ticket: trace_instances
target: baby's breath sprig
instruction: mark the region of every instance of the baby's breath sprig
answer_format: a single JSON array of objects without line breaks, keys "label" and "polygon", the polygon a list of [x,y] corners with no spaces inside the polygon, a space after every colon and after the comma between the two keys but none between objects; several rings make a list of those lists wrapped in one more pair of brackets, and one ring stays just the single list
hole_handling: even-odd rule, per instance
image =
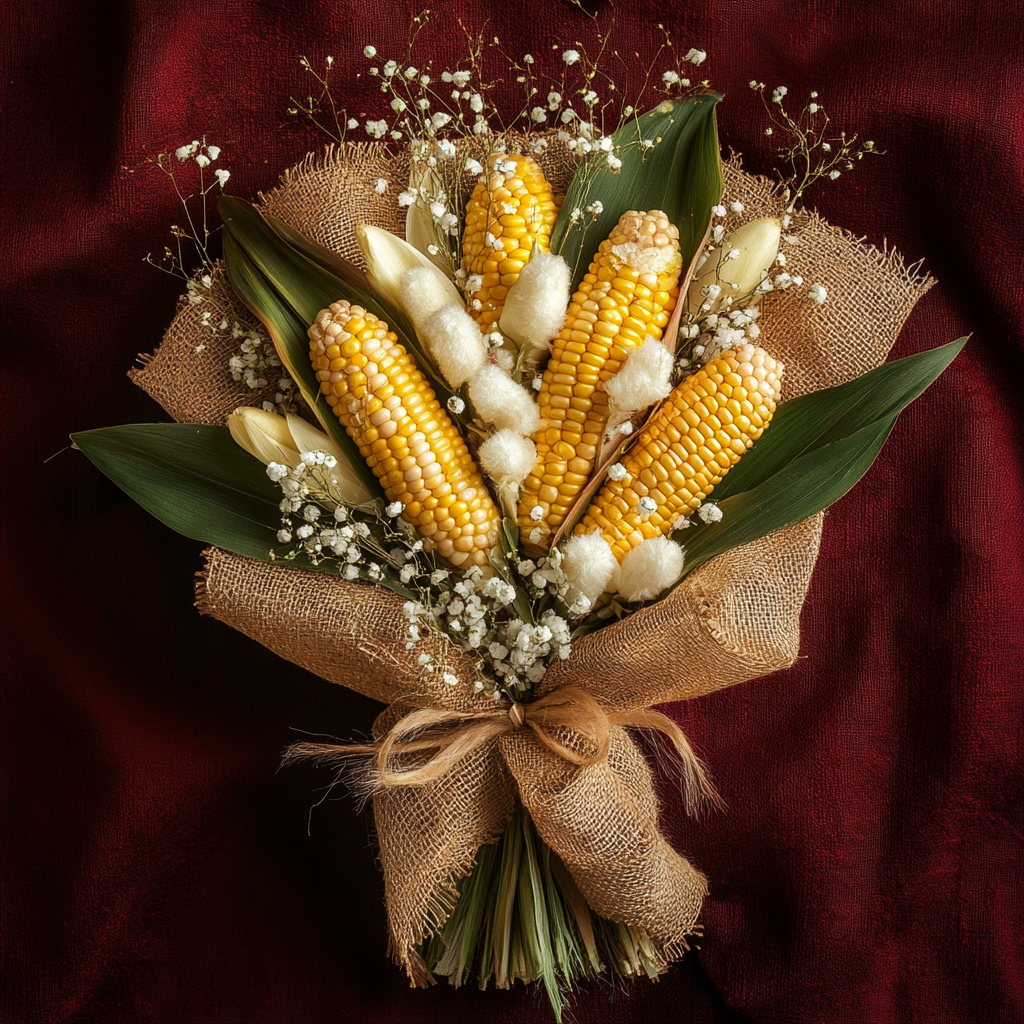
[{"label": "baby's breath sprig", "polygon": [[299,63],[303,70],[315,80],[320,91],[317,95],[309,94],[303,99],[291,97],[287,113],[292,117],[300,117],[338,143],[343,143],[350,123],[346,109],[339,109],[331,92],[330,78],[334,65],[334,56],[326,56],[324,63],[324,69],[322,73],[314,68],[308,57],[302,56]]},{"label": "baby's breath sprig", "polygon": [[[173,153],[165,151],[148,161],[169,178],[184,212],[184,225],[174,224],[170,228],[174,239],[174,248],[165,245],[163,257],[155,259],[152,253],[146,255],[146,262],[165,272],[188,282],[213,273],[214,259],[210,251],[211,240],[217,229],[211,229],[209,221],[208,195],[215,190],[223,191],[231,172],[224,168],[218,168],[208,175],[207,169],[221,156],[221,147],[208,144],[205,136],[200,140],[195,140],[176,149]],[[177,166],[184,163],[194,164],[198,170],[198,184],[190,191],[183,189]],[[200,262],[198,270],[187,269],[191,262],[185,251],[186,246],[192,246]]]},{"label": "baby's breath sprig", "polygon": [[802,110],[795,117],[786,110],[785,101],[788,91],[787,86],[778,86],[772,90],[769,102],[764,83],[753,80],[748,84],[760,97],[771,122],[764,133],[771,137],[777,128],[786,140],[778,149],[778,155],[792,167],[792,176],[786,183],[791,187],[787,213],[792,213],[808,187],[821,178],[838,179],[844,171],[853,171],[856,162],[866,156],[883,154],[871,140],[858,144],[858,134],[848,135],[844,129],[836,135],[829,132],[831,119],[821,102],[817,91],[812,91]]}]

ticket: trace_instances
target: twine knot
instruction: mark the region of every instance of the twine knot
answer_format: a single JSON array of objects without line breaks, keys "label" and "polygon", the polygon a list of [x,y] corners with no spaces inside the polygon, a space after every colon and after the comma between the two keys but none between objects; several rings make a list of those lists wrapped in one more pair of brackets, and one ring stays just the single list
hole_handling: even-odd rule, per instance
[{"label": "twine knot", "polygon": [[508,715],[513,724],[513,728],[518,729],[525,723],[526,715],[523,705],[515,701],[510,707],[508,711]]}]

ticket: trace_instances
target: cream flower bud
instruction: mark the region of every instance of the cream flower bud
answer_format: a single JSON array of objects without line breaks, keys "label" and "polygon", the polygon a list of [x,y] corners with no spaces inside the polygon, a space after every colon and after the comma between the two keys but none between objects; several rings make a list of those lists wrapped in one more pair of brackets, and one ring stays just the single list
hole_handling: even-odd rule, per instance
[{"label": "cream flower bud", "polygon": [[450,303],[462,305],[462,297],[454,285],[430,259],[407,242],[388,231],[371,225],[361,224],[356,228],[357,238],[367,264],[368,276],[387,298],[412,316],[411,311],[406,310],[402,282],[403,273],[413,269],[426,269],[430,274],[431,288],[439,297],[433,304],[434,309]]},{"label": "cream flower bud", "polygon": [[[772,217],[747,223],[731,233],[721,246],[712,252],[690,284],[687,300],[687,308],[692,315],[696,315],[704,304],[710,307],[706,312],[713,312],[719,309],[725,297],[731,297],[735,300],[745,299],[767,275],[778,254],[781,232],[780,222]],[[726,258],[733,250],[738,251],[739,257]],[[750,301],[758,301],[755,295]]]},{"label": "cream flower bud", "polygon": [[290,414],[286,417],[257,408],[239,407],[228,417],[227,424],[232,437],[242,448],[265,464],[275,463],[292,468],[298,467],[304,453],[323,452],[332,457],[336,464],[326,467],[332,483],[345,503],[351,505],[363,505],[372,501],[373,497],[353,470],[346,456],[329,436],[297,416]]}]

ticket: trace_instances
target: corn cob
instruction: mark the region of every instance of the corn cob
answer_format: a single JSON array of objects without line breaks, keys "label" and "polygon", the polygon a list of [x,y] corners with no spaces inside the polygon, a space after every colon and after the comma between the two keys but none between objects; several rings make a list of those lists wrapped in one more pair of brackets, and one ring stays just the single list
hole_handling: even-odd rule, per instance
[{"label": "corn cob", "polygon": [[[523,537],[532,545],[546,545],[590,475],[601,449],[609,411],[604,385],[620,370],[630,350],[641,346],[648,335],[659,339],[678,298],[678,280],[681,264],[677,231],[661,211],[628,211],[601,247],[569,306],[565,326],[555,340],[537,399],[543,424],[535,437],[539,462],[524,483],[519,509],[519,524]],[[532,518],[538,506],[542,513],[539,520]]]},{"label": "corn cob", "polygon": [[678,386],[640,434],[639,439],[620,464],[625,471],[618,480],[610,476],[575,530],[578,535],[599,531],[610,545],[620,564],[627,553],[645,539],[670,533],[678,521],[698,508],[706,496],[769,425],[779,397],[783,365],[761,349],[749,344],[727,351]]},{"label": "corn cob", "polygon": [[462,267],[468,278],[479,274],[482,284],[470,293],[469,310],[484,332],[490,332],[500,318],[507,292],[515,283],[534,249],[539,252],[548,251],[551,233],[563,198],[554,196],[541,168],[532,158],[518,154],[507,155],[501,153],[492,155],[487,174],[481,176],[468,204],[463,242]]},{"label": "corn cob", "polygon": [[462,437],[441,406],[425,378],[385,323],[359,306],[342,300],[321,311],[309,330],[311,359],[323,395],[378,479],[390,501],[404,504],[403,518],[413,524],[428,550],[435,550],[454,565],[483,564],[497,541],[500,516]]},{"label": "corn cob", "polygon": [[647,424],[621,465],[625,471],[618,480],[609,477],[574,532],[587,535],[598,529],[620,563],[642,540],[671,533],[678,521],[695,510],[770,423],[779,394],[783,365],[755,345],[738,345],[718,357],[681,383]]}]

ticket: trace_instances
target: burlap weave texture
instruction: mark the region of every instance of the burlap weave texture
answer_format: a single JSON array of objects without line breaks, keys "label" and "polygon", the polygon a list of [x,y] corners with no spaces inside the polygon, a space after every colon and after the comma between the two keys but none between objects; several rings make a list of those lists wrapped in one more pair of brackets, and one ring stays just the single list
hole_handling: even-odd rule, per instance
[{"label": "burlap weave texture", "polygon": [[[426,979],[413,948],[442,922],[450,904],[452,881],[468,872],[480,844],[495,840],[518,797],[595,912],[647,931],[671,959],[692,932],[707,887],[703,876],[669,845],[657,828],[657,806],[650,771],[628,733],[616,727],[607,761],[579,769],[543,748],[525,729],[507,734],[463,761],[456,770],[429,785],[380,793],[374,801],[393,952],[417,983]],[[572,685],[584,689],[611,713],[697,696],[787,667],[798,655],[800,612],[821,539],[821,515],[718,557],[693,573],[664,600],[575,643],[570,659],[551,668],[538,693]],[[476,672],[470,659],[442,636],[425,641],[442,666],[458,676],[462,685],[449,687],[405,649],[406,622],[397,595],[321,574],[275,566],[210,549],[197,606],[310,671],[402,710],[422,706],[469,712],[484,706],[468,684]],[[811,214],[797,213],[788,271],[827,286],[831,301],[815,308],[791,291],[773,291],[762,301],[762,344],[786,363],[783,399],[849,380],[883,362],[911,308],[932,282],[905,270],[898,256],[868,247]],[[362,219],[402,234],[403,222],[392,195],[379,196],[370,185],[378,176],[396,184],[408,179],[408,158],[376,144],[339,148],[299,166],[262,200],[267,211],[360,264],[353,228]],[[220,383],[236,342],[203,328],[203,304],[182,306],[156,356],[132,377],[178,420],[219,423],[239,404],[257,404],[264,396]],[[746,175],[735,158],[726,165],[726,198],[744,203],[744,220],[783,215],[784,200],[767,180]],[[555,190],[564,190],[572,169],[564,151],[552,144],[541,159]]]}]

